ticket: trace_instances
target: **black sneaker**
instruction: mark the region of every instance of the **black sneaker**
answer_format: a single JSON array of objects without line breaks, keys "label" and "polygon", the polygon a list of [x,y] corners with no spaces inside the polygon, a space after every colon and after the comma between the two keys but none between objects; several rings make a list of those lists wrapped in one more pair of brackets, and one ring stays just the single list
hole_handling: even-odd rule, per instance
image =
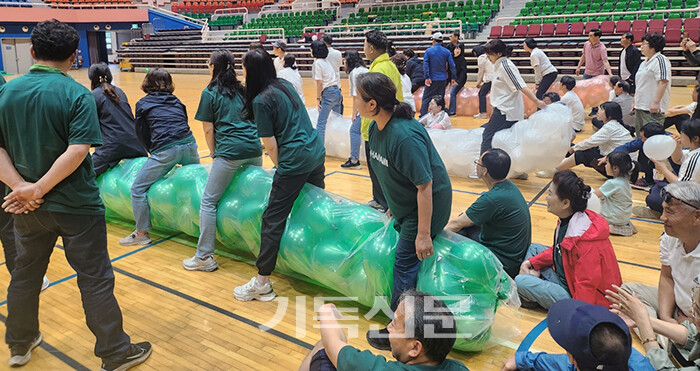
[{"label": "black sneaker", "polygon": [[8,363],[10,367],[17,367],[22,366],[29,362],[31,355],[32,350],[41,344],[42,340],[42,336],[40,332],[36,338],[29,343],[25,344],[17,344],[10,347],[10,354],[11,356]]},{"label": "black sneaker", "polygon": [[391,350],[391,346],[389,340],[389,331],[385,328],[378,330],[369,330],[366,334],[366,338],[370,346],[377,349],[382,350]]},{"label": "black sneaker", "polygon": [[359,160],[352,161],[352,158],[349,158],[346,162],[340,165],[342,167],[340,168],[353,169],[361,169],[361,165],[359,161]]},{"label": "black sneaker", "polygon": [[145,361],[152,353],[152,346],[148,341],[135,344],[132,343],[124,359],[116,362],[102,362],[101,371],[124,371]]}]

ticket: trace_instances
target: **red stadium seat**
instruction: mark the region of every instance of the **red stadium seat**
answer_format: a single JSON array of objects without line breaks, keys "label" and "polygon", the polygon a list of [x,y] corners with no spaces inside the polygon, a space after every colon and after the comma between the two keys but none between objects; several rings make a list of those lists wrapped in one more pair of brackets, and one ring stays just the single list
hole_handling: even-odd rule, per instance
[{"label": "red stadium seat", "polygon": [[575,36],[582,35],[584,30],[584,24],[581,22],[573,22],[575,23],[571,23],[570,34],[571,36]]},{"label": "red stadium seat", "polygon": [[649,21],[648,26],[648,33],[659,33],[663,34],[665,23],[663,19],[653,19]]},{"label": "red stadium seat", "polygon": [[673,19],[668,19],[666,22],[666,30],[676,30],[674,29],[680,30],[683,26],[682,20],[678,18],[671,18]]},{"label": "red stadium seat", "polygon": [[559,23],[556,25],[555,34],[557,36],[567,36],[568,34],[569,28],[569,24],[567,23]]},{"label": "red stadium seat", "polygon": [[500,38],[501,36],[502,26],[494,25],[493,25],[490,30],[489,38]]},{"label": "red stadium seat", "polygon": [[635,42],[636,41],[640,41],[644,34],[646,34],[647,30],[647,25],[648,25],[646,20],[636,20],[632,23],[632,27],[631,32],[633,33]]},{"label": "red stadium seat", "polygon": [[601,23],[600,28],[603,35],[611,35],[615,33],[615,23],[612,21],[605,21]]},{"label": "red stadium seat", "polygon": [[681,30],[679,29],[669,29],[667,28],[664,34],[664,36],[666,40],[666,45],[679,45],[681,41],[682,37]]},{"label": "red stadium seat", "polygon": [[585,34],[589,34],[593,29],[599,29],[599,22],[595,21],[590,21],[586,23],[585,32]]},{"label": "red stadium seat", "polygon": [[619,20],[621,21],[617,21],[615,33],[618,34],[623,34],[630,31],[631,29],[631,22],[628,20]]},{"label": "red stadium seat", "polygon": [[517,25],[515,29],[515,37],[524,37],[527,35],[527,31],[528,27],[527,25],[521,24],[522,25]]},{"label": "red stadium seat", "polygon": [[528,26],[527,35],[529,37],[537,37],[540,35],[541,25],[539,24],[532,24]]},{"label": "red stadium seat", "polygon": [[685,20],[683,29],[688,33],[690,38],[696,42],[700,42],[700,18],[690,18]]},{"label": "red stadium seat", "polygon": [[542,25],[541,36],[553,36],[555,31],[555,25],[551,23],[546,23]]},{"label": "red stadium seat", "polygon": [[514,31],[515,31],[515,27],[512,25],[505,25],[504,27],[503,25],[502,36],[500,37],[504,38],[508,38],[513,37]]}]

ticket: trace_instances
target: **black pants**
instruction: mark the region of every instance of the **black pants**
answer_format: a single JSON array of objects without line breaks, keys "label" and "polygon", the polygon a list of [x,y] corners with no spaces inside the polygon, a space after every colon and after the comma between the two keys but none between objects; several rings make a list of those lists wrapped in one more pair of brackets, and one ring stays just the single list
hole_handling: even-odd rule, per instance
[{"label": "black pants", "polygon": [[477,242],[481,243],[480,237],[481,231],[481,227],[480,227],[476,225],[471,225],[473,226],[463,228],[457,232],[457,233],[474,241]]},{"label": "black pants", "polygon": [[552,72],[544,76],[540,82],[540,83],[535,95],[536,95],[537,99],[542,100],[544,95],[556,79],[558,75],[557,72]]},{"label": "black pants", "polygon": [[645,175],[644,178],[647,184],[654,184],[653,172],[655,165],[645,154],[643,150],[641,150],[637,153],[639,153],[637,162],[639,165],[639,171],[644,172]]},{"label": "black pants", "polygon": [[130,337],[123,331],[122,314],[114,294],[114,275],[107,249],[106,228],[104,215],[78,215],[39,210],[27,214],[14,215],[14,221],[17,255],[7,295],[8,313],[6,324],[6,343],[11,346],[15,344],[28,344],[39,334],[38,310],[39,304],[39,295],[50,257],[58,237],[62,237],[67,261],[77,274],[77,282],[80,292],[87,325],[96,338],[94,353],[105,361],[117,361],[123,359],[127,352],[130,344]]},{"label": "black pants", "polygon": [[492,143],[493,137],[498,131],[510,128],[512,126],[517,122],[515,121],[507,121],[506,116],[497,108],[495,106],[493,112],[489,120],[484,127],[485,128],[482,137],[481,149],[480,153],[482,154],[488,150],[492,148]]},{"label": "black pants", "polygon": [[481,87],[478,93],[479,105],[479,113],[486,113],[487,111],[486,102],[486,98],[489,93],[491,89],[491,82],[485,82]]},{"label": "black pants", "polygon": [[372,190],[373,200],[380,204],[383,208],[388,209],[388,204],[384,195],[377,177],[373,170],[370,160],[370,155],[369,142],[365,140],[365,153],[367,161],[367,165],[369,172],[372,186]]},{"label": "black pants", "polygon": [[678,115],[670,117],[666,117],[664,121],[664,129],[666,129],[672,126],[675,126],[679,133],[681,132],[681,127],[683,122],[690,119],[690,115],[686,114],[680,114],[682,115]]},{"label": "black pants", "polygon": [[11,275],[12,273],[17,254],[15,245],[14,226],[12,214],[6,213],[0,209],[0,242],[3,248],[6,266]]},{"label": "black pants", "polygon": [[668,185],[669,183],[665,181],[660,181],[662,182],[655,183],[650,190],[650,191],[645,200],[647,205],[649,208],[658,212],[663,212],[663,205],[662,207],[663,199],[661,196],[661,191],[664,187]]},{"label": "black pants", "polygon": [[412,82],[411,92],[412,94],[416,92],[419,89],[425,85],[424,82],[424,80],[423,80],[419,82]]},{"label": "black pants", "polygon": [[309,183],[323,189],[325,186],[325,166],[322,164],[309,173],[297,175],[282,175],[277,172],[274,175],[268,205],[262,216],[261,233],[261,246],[259,255],[256,262],[259,274],[263,276],[269,276],[275,268],[281,239],[285,229],[287,219],[297,198],[305,184]]},{"label": "black pants", "polygon": [[444,96],[447,83],[446,79],[441,81],[432,81],[430,86],[426,85],[424,89],[423,94],[420,112],[420,116],[427,114],[428,106],[430,101],[434,96],[439,95]]}]

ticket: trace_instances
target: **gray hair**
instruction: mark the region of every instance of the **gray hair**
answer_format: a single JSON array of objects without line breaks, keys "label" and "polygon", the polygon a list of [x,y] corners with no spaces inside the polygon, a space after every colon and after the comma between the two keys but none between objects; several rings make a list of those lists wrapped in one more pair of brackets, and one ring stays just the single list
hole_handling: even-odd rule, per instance
[{"label": "gray hair", "polygon": [[665,191],[673,196],[673,197],[686,202],[700,209],[700,185],[694,182],[686,181],[679,181],[681,182],[672,183],[664,187]]}]

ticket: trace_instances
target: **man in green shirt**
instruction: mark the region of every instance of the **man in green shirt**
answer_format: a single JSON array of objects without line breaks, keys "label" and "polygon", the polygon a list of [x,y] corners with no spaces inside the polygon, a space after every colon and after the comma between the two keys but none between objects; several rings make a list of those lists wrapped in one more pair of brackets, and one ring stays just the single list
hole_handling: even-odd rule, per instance
[{"label": "man in green shirt", "polygon": [[95,102],[91,92],[66,74],[76,57],[79,38],[77,31],[68,25],[53,20],[39,23],[32,31],[30,52],[37,64],[31,67],[30,72],[0,87],[0,180],[12,189],[2,206],[6,212],[14,212],[14,224],[18,254],[7,294],[6,342],[10,347],[9,366],[22,366],[30,360],[32,350],[42,342],[42,336],[39,331],[38,308],[42,280],[58,237],[62,237],[67,261],[76,271],[87,323],[97,340],[94,351],[102,360],[102,370],[124,370],[145,360],[151,354],[151,345],[147,342],[131,345],[129,336],[123,331],[121,311],[114,295],[114,276],[107,249],[104,210],[88,149],[102,143]]},{"label": "man in green shirt", "polygon": [[[369,30],[365,35],[364,52],[367,58],[372,61],[368,72],[375,72],[384,74],[393,82],[396,88],[396,98],[399,102],[403,102],[403,98],[401,76],[395,64],[389,60],[389,56],[387,52],[388,42],[386,35],[377,29]],[[372,191],[373,199],[365,204],[384,212],[388,209],[388,204],[377,179],[373,168],[370,163],[369,142],[369,128],[372,118],[362,117],[361,122],[361,134],[364,141],[366,158],[372,186]]]},{"label": "man in green shirt", "polygon": [[457,334],[455,321],[452,313],[442,300],[425,293],[410,290],[403,293],[393,319],[389,326],[391,350],[396,361],[387,361],[382,355],[375,355],[366,350],[362,351],[350,345],[338,320],[340,316],[333,303],[324,304],[319,310],[317,317],[320,321],[321,339],[303,361],[299,371],[330,371],[334,370],[343,371],[381,371],[398,370],[445,371],[469,371],[460,361],[445,359],[454,344]]},{"label": "man in green shirt", "polygon": [[517,186],[506,178],[510,170],[511,161],[509,155],[501,149],[491,149],[483,153],[480,159],[475,162],[477,174],[487,186],[489,191],[483,194],[463,213],[449,223],[445,229],[461,234],[482,244],[493,252],[502,263],[505,271],[513,278],[519,273],[520,266],[531,243],[531,220],[528,206]]}]

